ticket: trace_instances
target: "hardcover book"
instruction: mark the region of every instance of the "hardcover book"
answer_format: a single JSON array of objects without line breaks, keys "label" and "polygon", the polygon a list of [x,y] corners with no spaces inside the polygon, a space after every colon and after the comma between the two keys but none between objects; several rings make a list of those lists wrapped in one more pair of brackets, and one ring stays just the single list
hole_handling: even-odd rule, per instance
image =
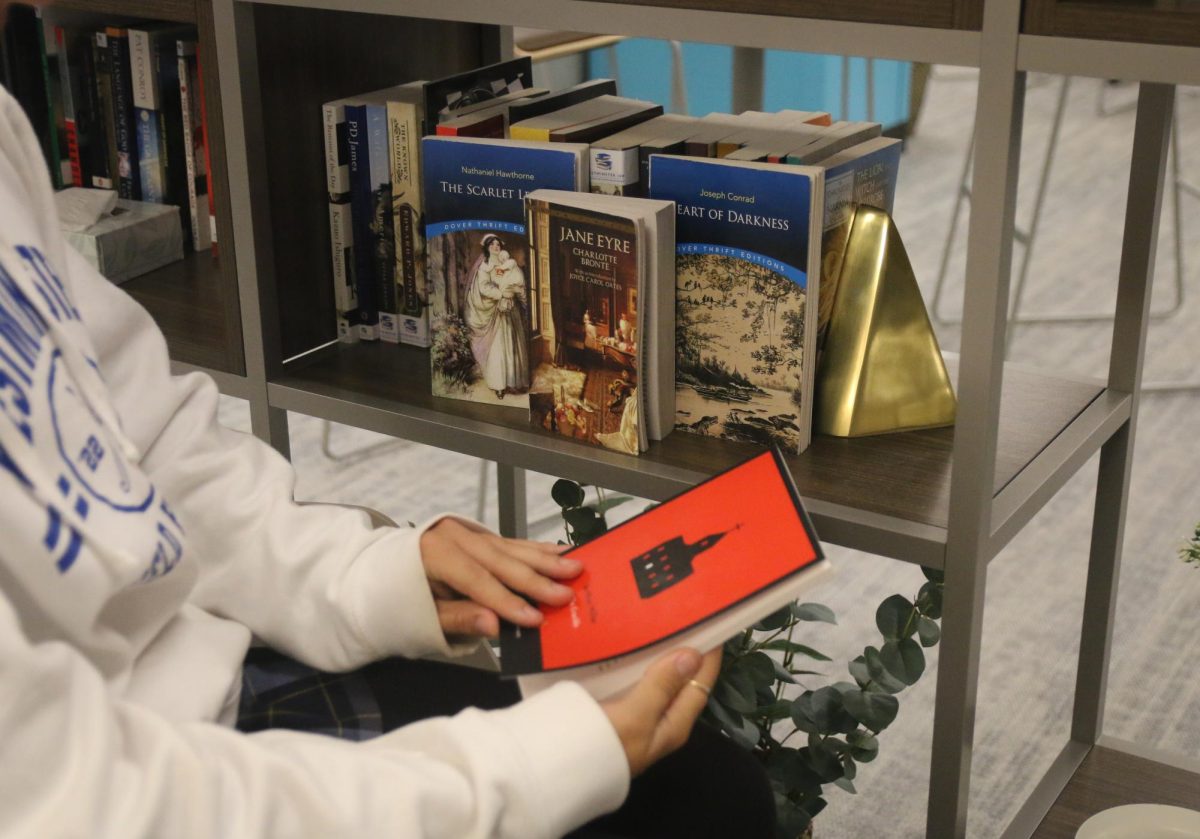
[{"label": "hardcover book", "polygon": [[651,158],[650,196],[676,202],[676,429],[736,440],[779,445],[791,451],[803,451],[810,441],[820,267],[820,237],[823,218],[823,172],[822,168],[656,155]]},{"label": "hardcover book", "polygon": [[705,652],[787,604],[828,572],[828,564],[778,447],[752,458],[613,528],[607,533],[564,554],[583,563],[584,571],[568,584],[574,589],[575,599],[563,607],[540,606],[545,620],[534,629],[505,624],[501,627],[502,675],[515,676],[525,697],[568,679],[578,682],[598,699],[610,696],[636,682],[647,666],[667,651],[685,645]]},{"label": "hardcover book", "polygon": [[673,409],[673,282],[674,206],[669,202],[544,190],[527,195],[532,306],[530,356],[533,373],[529,399],[531,424],[550,433],[635,455],[671,428]]},{"label": "hardcover book", "polygon": [[426,137],[422,142],[422,174],[425,203],[427,266],[430,297],[432,391],[434,395],[527,409],[531,371],[529,361],[530,292],[524,197],[537,188],[581,190],[587,187],[586,146],[447,137]]}]

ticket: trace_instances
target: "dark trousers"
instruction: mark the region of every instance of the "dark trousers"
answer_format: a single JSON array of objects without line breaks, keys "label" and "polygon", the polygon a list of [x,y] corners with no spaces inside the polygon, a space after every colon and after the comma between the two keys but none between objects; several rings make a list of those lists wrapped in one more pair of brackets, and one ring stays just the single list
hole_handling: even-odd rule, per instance
[{"label": "dark trousers", "polygon": [[[571,833],[569,839],[772,839],[775,835],[774,799],[765,774],[757,759],[722,735],[698,724],[686,746],[662,760],[634,780],[628,798],[620,809]],[[520,699],[515,683],[482,671],[434,662],[391,659],[368,666],[364,672],[380,704],[384,731],[432,716],[451,715],[469,706],[492,710],[508,706]]]}]

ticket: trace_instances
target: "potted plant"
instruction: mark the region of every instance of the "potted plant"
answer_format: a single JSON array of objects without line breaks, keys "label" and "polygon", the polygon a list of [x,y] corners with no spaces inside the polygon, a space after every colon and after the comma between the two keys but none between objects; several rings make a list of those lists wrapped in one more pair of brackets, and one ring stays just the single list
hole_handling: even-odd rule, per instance
[{"label": "potted plant", "polygon": [[[874,612],[881,639],[880,646],[869,646],[847,665],[849,680],[831,681],[827,674],[808,668],[831,663],[831,658],[797,640],[797,628],[806,621],[837,623],[831,609],[816,603],[792,603],[725,643],[722,669],[702,718],[761,759],[774,788],[779,835],[788,839],[810,834],[813,818],[826,806],[825,793],[831,785],[852,794],[859,765],[874,760],[879,750],[878,735],[894,721],[900,708],[897,695],[920,679],[925,670],[924,650],[939,643],[943,585],[942,572],[922,568],[926,579],[912,598],[897,593],[885,599]],[[587,503],[583,485],[559,479],[551,491],[561,510],[568,544],[581,545],[607,531],[607,511],[631,499],[627,496],[612,496],[595,487],[596,501]],[[1200,562],[1200,525],[1192,548]]]}]

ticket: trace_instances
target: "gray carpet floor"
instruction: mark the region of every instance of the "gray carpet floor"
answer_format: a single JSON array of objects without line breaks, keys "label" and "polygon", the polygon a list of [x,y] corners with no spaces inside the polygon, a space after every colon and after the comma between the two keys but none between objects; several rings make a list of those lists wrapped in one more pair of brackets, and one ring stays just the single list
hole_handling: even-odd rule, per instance
[{"label": "gray carpet floor", "polygon": [[[973,837],[998,837],[1067,738],[1096,474],[1095,459],[1077,474],[989,568],[968,834]],[[1200,517],[1200,393],[1147,393],[1141,403],[1105,725],[1108,734],[1196,758],[1200,755],[1200,677],[1187,652],[1200,633],[1200,570],[1182,566],[1175,553]],[[1076,78],[1072,83],[1032,260],[1023,312],[1112,309],[1132,135],[1134,86],[1104,90],[1105,116],[1098,113],[1101,82]],[[295,414],[290,419],[299,498],[371,505],[404,522],[447,510],[475,516],[482,470],[474,459],[335,425],[330,440],[336,461],[321,452],[321,423]],[[928,302],[931,298],[973,120],[976,78],[973,71],[936,67],[920,117],[904,156],[895,216]],[[859,773],[857,797],[835,790],[817,828],[820,839],[923,836],[935,681],[931,670],[922,682],[902,695],[900,716],[881,737],[881,756]],[[844,663],[875,641],[874,607],[892,593],[914,594],[922,579],[917,568],[833,547],[838,573],[811,596],[837,611],[838,627],[815,626],[806,641],[836,657],[830,676],[845,679]],[[1194,378],[1200,365],[1200,199],[1182,196],[1186,294],[1179,312],[1151,325],[1146,376],[1149,381]],[[1111,324],[1017,325],[1010,350],[1012,361],[1056,371],[1101,378],[1107,370]],[[1017,224],[1027,225],[1061,78],[1032,76],[1027,95],[1022,172]],[[549,495],[552,476],[529,475],[528,500],[535,536],[555,540],[561,533]],[[1178,111],[1184,145],[1182,169],[1200,181],[1200,154],[1189,140],[1200,133],[1200,99],[1181,89]],[[1165,213],[1154,296],[1155,310],[1168,309],[1175,301],[1172,236],[1176,219]],[[965,217],[952,247],[942,313],[955,317],[961,308]],[[249,428],[244,404],[226,398],[221,419],[234,427]],[[943,349],[958,349],[957,327],[937,326]],[[622,515],[641,510],[641,504],[627,504]]]}]

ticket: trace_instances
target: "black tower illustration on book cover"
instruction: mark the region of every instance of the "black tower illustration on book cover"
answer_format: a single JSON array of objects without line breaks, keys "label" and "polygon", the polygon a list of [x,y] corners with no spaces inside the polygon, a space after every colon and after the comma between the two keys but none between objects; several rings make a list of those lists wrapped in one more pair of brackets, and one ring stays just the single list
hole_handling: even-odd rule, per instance
[{"label": "black tower illustration on book cover", "polygon": [[710,534],[691,544],[686,544],[682,536],[676,536],[650,549],[630,561],[640,597],[646,599],[665,591],[693,574],[693,562],[698,555],[713,547],[728,533],[740,528],[739,524],[730,530]]}]

